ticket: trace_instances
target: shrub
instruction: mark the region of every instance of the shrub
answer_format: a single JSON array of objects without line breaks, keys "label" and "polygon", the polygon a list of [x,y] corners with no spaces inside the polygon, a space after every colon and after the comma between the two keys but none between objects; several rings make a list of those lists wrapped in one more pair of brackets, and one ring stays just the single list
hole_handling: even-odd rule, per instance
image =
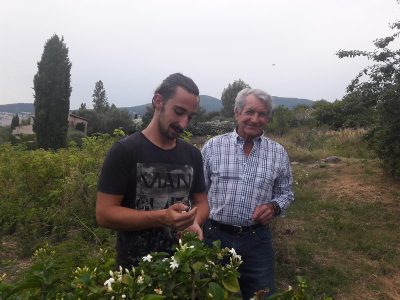
[{"label": "shrub", "polygon": [[209,121],[207,122],[195,123],[190,125],[187,130],[191,132],[194,136],[204,136],[209,135],[213,136],[223,134],[229,132],[231,132],[235,127],[235,125],[233,121]]}]

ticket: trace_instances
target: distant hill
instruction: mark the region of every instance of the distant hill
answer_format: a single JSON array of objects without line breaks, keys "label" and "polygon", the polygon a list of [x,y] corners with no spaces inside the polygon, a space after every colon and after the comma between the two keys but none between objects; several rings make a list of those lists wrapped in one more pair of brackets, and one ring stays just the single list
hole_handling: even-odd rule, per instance
[{"label": "distant hill", "polygon": [[[219,99],[206,95],[200,95],[200,106],[204,108],[207,112],[218,111],[221,109],[222,105],[221,101]],[[143,115],[146,111],[146,107],[151,105],[151,103],[147,103],[149,104],[145,104],[131,107],[120,107],[120,109],[125,109],[129,111],[130,113],[135,114]]]},{"label": "distant hill", "polygon": [[12,104],[8,104],[0,105],[0,112],[6,112],[14,114],[19,114],[23,112],[27,112],[34,113],[34,107],[33,103],[16,103]]},{"label": "distant hill", "polygon": [[[273,105],[274,107],[282,105],[287,107],[291,109],[298,105],[302,105],[311,106],[315,102],[307,99],[291,98],[273,96]],[[206,95],[200,95],[200,106],[204,108],[208,112],[218,111],[222,108],[222,104],[221,100],[217,99],[217,98]],[[137,114],[142,115],[146,112],[146,106],[151,105],[151,103],[147,104],[130,107],[124,107],[125,110],[126,108],[129,112]]]},{"label": "distant hill", "polygon": [[[298,105],[303,105],[310,106],[315,102],[307,99],[289,98],[273,96],[273,103],[274,107],[281,105],[285,106],[291,109]],[[33,103],[17,103],[11,104],[0,105],[0,112],[8,112],[14,114],[18,114],[22,112],[30,112],[34,113],[34,108]],[[200,95],[200,105],[208,112],[219,111],[222,106],[222,101],[214,97],[206,95]],[[136,114],[143,115],[146,110],[146,106],[151,105],[151,103],[141,105],[129,107],[119,107],[120,109],[124,109],[128,110],[132,114]]]},{"label": "distant hill", "polygon": [[273,101],[273,105],[274,107],[282,105],[287,107],[290,109],[294,108],[294,107],[299,105],[312,106],[314,102],[314,101],[306,99],[294,98],[290,98],[282,97],[272,96]]}]

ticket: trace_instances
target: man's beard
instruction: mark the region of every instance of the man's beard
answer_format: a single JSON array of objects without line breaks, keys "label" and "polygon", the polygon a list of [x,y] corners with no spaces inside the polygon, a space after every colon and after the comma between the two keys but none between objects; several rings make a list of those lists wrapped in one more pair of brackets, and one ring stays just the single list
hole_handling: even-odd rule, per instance
[{"label": "man's beard", "polygon": [[[167,138],[171,140],[173,140],[179,137],[182,132],[183,134],[183,130],[179,125],[175,124],[168,125],[170,126],[166,128],[163,127],[161,122],[159,122],[159,128],[162,135]],[[169,130],[169,128],[172,128],[172,131]]]}]

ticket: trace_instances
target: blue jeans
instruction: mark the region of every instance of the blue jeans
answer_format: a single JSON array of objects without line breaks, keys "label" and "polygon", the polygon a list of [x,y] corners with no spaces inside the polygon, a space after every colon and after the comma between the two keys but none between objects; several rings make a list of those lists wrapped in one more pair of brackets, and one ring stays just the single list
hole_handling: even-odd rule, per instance
[{"label": "blue jeans", "polygon": [[275,292],[274,273],[274,253],[272,245],[271,232],[268,227],[260,227],[252,231],[239,233],[233,233],[219,229],[214,226],[207,220],[203,227],[205,244],[211,245],[213,241],[220,240],[222,247],[234,248],[237,254],[241,255],[243,262],[239,268],[240,275],[239,282],[242,299],[247,300],[254,296],[255,292],[262,290],[268,290],[265,297],[271,295]]}]

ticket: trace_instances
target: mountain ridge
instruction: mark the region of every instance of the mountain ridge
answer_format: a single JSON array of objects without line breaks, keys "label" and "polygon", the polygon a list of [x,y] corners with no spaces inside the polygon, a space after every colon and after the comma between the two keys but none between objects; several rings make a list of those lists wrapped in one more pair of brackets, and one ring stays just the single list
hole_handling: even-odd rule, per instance
[{"label": "mountain ridge", "polygon": [[[315,102],[307,99],[272,96],[273,102],[274,107],[281,105],[288,107],[290,109],[298,105],[303,105],[310,106]],[[27,103],[19,102],[21,103],[3,104],[0,105],[0,112],[5,112],[14,114],[18,114],[26,112],[34,113],[34,107],[33,103]],[[220,99],[211,96],[205,95],[200,95],[200,106],[208,112],[219,111],[222,107],[222,103]],[[127,109],[130,113],[135,114],[143,115],[145,113],[147,105],[151,105],[151,103],[127,107],[117,107],[120,109]]]}]

